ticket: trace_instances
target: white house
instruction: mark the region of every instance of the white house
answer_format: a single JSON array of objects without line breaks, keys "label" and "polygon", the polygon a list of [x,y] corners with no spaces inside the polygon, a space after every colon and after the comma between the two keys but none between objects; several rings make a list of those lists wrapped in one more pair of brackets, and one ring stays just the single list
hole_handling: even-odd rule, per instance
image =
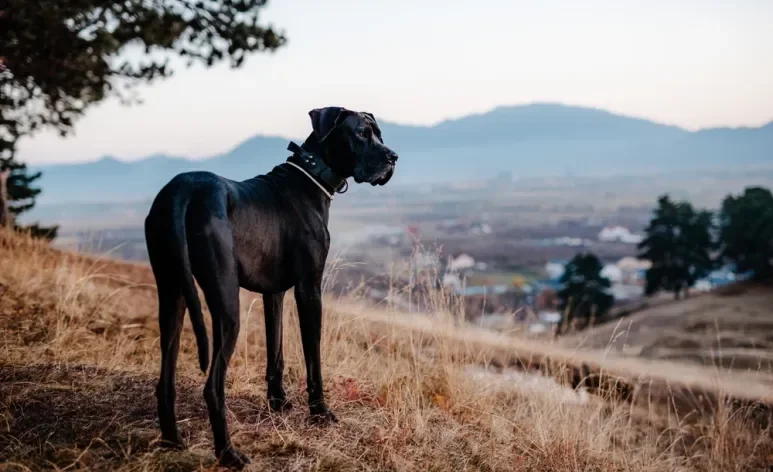
[{"label": "white house", "polygon": [[562,317],[560,313],[556,311],[540,311],[538,314],[538,318],[542,321],[546,323],[554,324],[560,322]]},{"label": "white house", "polygon": [[711,290],[712,290],[713,286],[711,282],[709,280],[705,279],[701,279],[701,280],[696,281],[692,288],[694,290],[700,292],[707,292]]},{"label": "white house", "polygon": [[545,264],[545,271],[550,279],[556,279],[562,276],[565,270],[565,265],[564,263],[553,261],[555,262],[549,262]]},{"label": "white house", "polygon": [[610,291],[616,301],[620,301],[636,299],[643,297],[644,290],[642,286],[633,285],[617,284],[613,284]]},{"label": "white house", "polygon": [[647,260],[639,259],[631,256],[627,256],[622,258],[616,263],[617,267],[624,271],[628,271],[647,270],[651,267],[651,262]]},{"label": "white house", "polygon": [[448,272],[457,272],[472,269],[475,265],[475,260],[470,256],[466,254],[461,254],[456,258],[449,261],[447,268]]},{"label": "white house", "polygon": [[601,272],[601,276],[606,278],[610,280],[613,284],[621,282],[623,278],[623,273],[621,269],[617,265],[613,264],[606,264],[603,268]]},{"label": "white house", "polygon": [[470,232],[475,235],[480,234],[490,234],[492,233],[492,229],[490,225],[486,223],[482,223],[480,224],[476,224],[471,227]]},{"label": "white house", "polygon": [[629,229],[621,226],[608,226],[603,228],[598,235],[598,239],[603,242],[620,242],[630,244],[639,244],[644,238],[640,235],[634,234],[629,231]]}]

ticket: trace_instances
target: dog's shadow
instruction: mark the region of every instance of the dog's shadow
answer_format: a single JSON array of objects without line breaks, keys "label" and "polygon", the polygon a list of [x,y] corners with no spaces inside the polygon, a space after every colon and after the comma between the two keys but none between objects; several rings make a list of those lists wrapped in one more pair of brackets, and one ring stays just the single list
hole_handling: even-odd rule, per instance
[{"label": "dog's shadow", "polygon": [[[113,470],[126,465],[144,470],[167,470],[190,471],[214,466],[214,457],[206,448],[190,451],[168,451],[160,447],[154,391],[156,380],[147,376],[117,372],[93,367],[43,365],[30,367],[0,366],[0,463],[18,464],[18,470],[81,468],[100,470]],[[206,410],[201,399],[201,387],[183,380],[178,391],[178,401],[183,417],[203,419],[198,430],[207,431]]]}]

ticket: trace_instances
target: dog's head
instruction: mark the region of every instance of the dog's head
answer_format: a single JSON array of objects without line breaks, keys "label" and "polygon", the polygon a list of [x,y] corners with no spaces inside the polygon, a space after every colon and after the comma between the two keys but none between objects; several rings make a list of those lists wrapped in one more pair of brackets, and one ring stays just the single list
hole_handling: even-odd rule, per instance
[{"label": "dog's head", "polygon": [[351,177],[358,183],[367,182],[373,185],[384,185],[392,178],[398,155],[383,143],[380,129],[372,114],[364,112],[357,112],[338,107],[328,107],[309,111],[314,131],[308,141],[313,137],[323,153],[323,158],[328,166],[339,175],[346,178]]}]

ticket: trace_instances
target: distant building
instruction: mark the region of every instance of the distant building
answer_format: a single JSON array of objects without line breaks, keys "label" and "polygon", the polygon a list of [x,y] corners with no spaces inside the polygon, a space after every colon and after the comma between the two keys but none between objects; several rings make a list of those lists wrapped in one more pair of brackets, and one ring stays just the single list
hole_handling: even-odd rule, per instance
[{"label": "distant building", "polygon": [[492,234],[492,229],[490,225],[486,223],[476,223],[470,226],[470,234]]},{"label": "distant building", "polygon": [[462,254],[455,258],[450,260],[446,269],[450,272],[460,272],[464,271],[469,270],[475,267],[475,261],[472,257],[467,254]]},{"label": "distant building", "polygon": [[712,290],[713,286],[713,285],[710,280],[706,279],[702,279],[697,281],[696,281],[692,288],[694,290],[700,292],[706,292]]},{"label": "distant building", "polygon": [[456,292],[460,295],[471,296],[499,295],[504,294],[511,290],[511,287],[506,285],[500,284],[499,285],[487,286],[474,286],[464,287]]},{"label": "distant building", "polygon": [[696,282],[694,286],[695,289],[701,291],[709,287],[712,289],[724,286],[733,283],[744,280],[748,277],[749,274],[737,274],[734,267],[731,265],[727,265],[719,269],[712,271],[707,277]]},{"label": "distant building", "polygon": [[448,219],[441,222],[436,225],[437,229],[443,231],[448,235],[474,235],[493,234],[493,228],[487,223],[479,221],[472,222],[468,221],[463,221],[459,219]]},{"label": "distant building", "polygon": [[613,284],[622,282],[623,278],[623,272],[617,265],[613,264],[608,264],[603,267],[600,275],[610,280]]},{"label": "distant building", "polygon": [[554,280],[559,278],[564,274],[566,262],[564,261],[552,261],[545,264],[545,271],[549,279]]},{"label": "distant building", "polygon": [[622,277],[621,281],[624,283],[633,284],[638,284],[645,280],[646,276],[646,272],[651,266],[651,261],[640,259],[633,257],[622,257],[615,265],[621,272]]},{"label": "distant building", "polygon": [[550,311],[544,310],[546,311],[539,311],[538,316],[539,320],[545,323],[551,324],[555,324],[561,321],[562,315],[557,311]]},{"label": "distant building", "polygon": [[570,237],[566,237],[545,238],[538,240],[538,243],[543,246],[561,246],[578,247],[587,246],[591,244],[591,242],[587,240],[582,238]]},{"label": "distant building", "polygon": [[619,283],[613,283],[613,284],[609,291],[613,295],[616,304],[622,302],[640,299],[644,293],[643,287],[639,285],[630,285]]},{"label": "distant building", "polygon": [[647,260],[637,258],[628,256],[622,258],[616,263],[617,267],[624,271],[628,271],[647,270],[651,267],[651,262]]},{"label": "distant building", "polygon": [[603,242],[618,242],[630,244],[638,244],[643,240],[643,236],[631,233],[628,228],[621,226],[608,226],[603,228],[598,235],[598,239]]}]

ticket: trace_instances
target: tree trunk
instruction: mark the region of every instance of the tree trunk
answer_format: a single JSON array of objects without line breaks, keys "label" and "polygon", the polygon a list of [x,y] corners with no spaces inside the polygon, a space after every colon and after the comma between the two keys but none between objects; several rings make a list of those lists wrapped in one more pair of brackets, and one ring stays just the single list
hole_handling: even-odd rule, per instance
[{"label": "tree trunk", "polygon": [[680,300],[680,289],[676,289],[674,292],[674,297],[676,301]]},{"label": "tree trunk", "polygon": [[0,227],[9,228],[12,224],[12,216],[9,211],[7,182],[10,172],[9,170],[0,171]]}]

